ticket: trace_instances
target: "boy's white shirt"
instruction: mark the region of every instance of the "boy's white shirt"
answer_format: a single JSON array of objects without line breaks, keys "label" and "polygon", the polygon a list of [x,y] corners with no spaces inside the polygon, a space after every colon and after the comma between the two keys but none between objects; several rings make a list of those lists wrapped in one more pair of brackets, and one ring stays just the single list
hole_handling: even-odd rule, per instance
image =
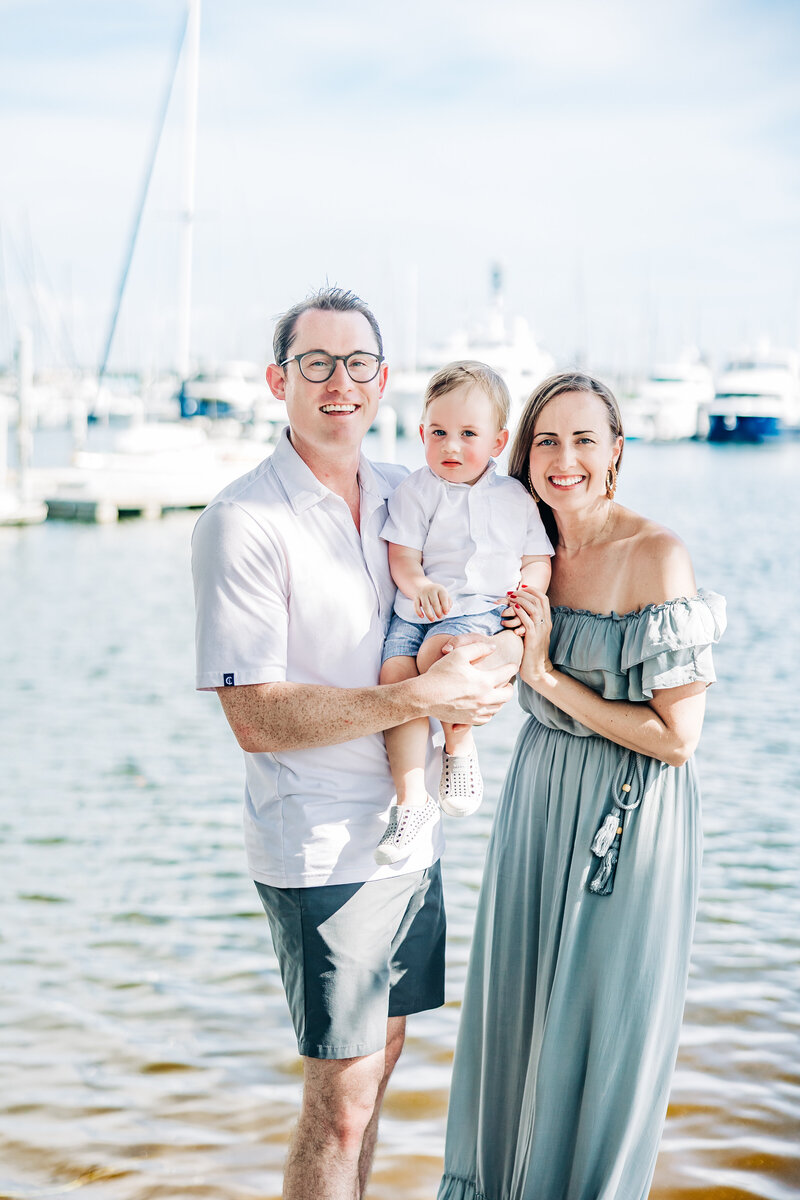
[{"label": "boy's white shirt", "polygon": [[[553,555],[553,548],[545,531],[536,504],[520,481],[498,473],[493,459],[475,484],[451,483],[440,478],[427,465],[403,479],[388,499],[389,516],[380,534],[387,541],[422,551],[424,575],[447,589],[453,604],[446,617],[481,613],[495,606],[498,597],[519,584],[521,559],[530,555]],[[408,622],[428,624],[427,619],[418,616],[411,601],[398,589],[394,605],[395,613]]]},{"label": "boy's white shirt", "polygon": [[[381,532],[386,516],[386,499],[406,468],[370,463],[362,456],[359,471],[361,495],[361,534],[357,531],[345,502],[319,482],[290,444],[285,430],[273,454],[255,469],[223,490],[200,516],[193,535],[192,556],[196,601],[197,688],[233,685],[289,681],[343,687],[374,686],[378,682],[382,648],[395,594]],[[425,828],[409,857],[395,866],[377,866],[372,854],[385,828],[394,789],[381,733],[322,748],[264,754],[245,754],[246,774],[244,817],[245,841],[251,876],[259,882],[286,887],[367,881],[424,869],[438,859],[444,846],[440,820]],[[427,787],[437,788],[442,756],[429,744]]]}]

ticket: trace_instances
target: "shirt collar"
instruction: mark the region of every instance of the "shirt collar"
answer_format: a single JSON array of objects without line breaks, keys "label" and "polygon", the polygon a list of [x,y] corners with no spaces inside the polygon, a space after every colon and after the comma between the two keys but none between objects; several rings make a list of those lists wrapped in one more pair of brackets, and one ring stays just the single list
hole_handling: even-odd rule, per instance
[{"label": "shirt collar", "polygon": [[[293,447],[289,438],[289,426],[283,429],[271,458],[273,467],[285,491],[290,504],[297,514],[324,500],[331,492],[314,474]],[[383,503],[384,498],[379,488],[372,466],[362,452],[359,461],[358,479],[362,494],[370,500],[369,509]]]}]

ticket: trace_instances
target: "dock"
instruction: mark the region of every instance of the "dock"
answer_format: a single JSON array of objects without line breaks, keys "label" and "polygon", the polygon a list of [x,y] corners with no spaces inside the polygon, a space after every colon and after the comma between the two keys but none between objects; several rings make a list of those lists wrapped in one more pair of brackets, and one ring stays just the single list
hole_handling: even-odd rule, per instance
[{"label": "dock", "polygon": [[[115,433],[108,450],[74,450],[69,465],[46,467],[24,466],[24,470],[6,471],[9,502],[4,520],[3,482],[0,478],[0,524],[23,524],[46,519],[108,524],[127,518],[154,520],[171,511],[203,509],[228,483],[252,470],[272,452],[284,425],[279,422],[264,423],[258,431],[243,431],[239,423],[198,421],[142,421]],[[396,460],[396,415],[388,404],[379,411],[373,429],[378,436],[378,460]],[[14,496],[16,519],[11,520],[11,500]]]},{"label": "dock", "polygon": [[154,520],[171,511],[203,509],[222,488],[260,463],[272,450],[273,442],[246,438],[209,436],[202,427],[190,428],[185,424],[152,424],[131,428],[119,436],[111,452],[77,451],[68,467],[28,469],[26,480],[27,492],[46,506],[47,518],[105,524],[130,517]]}]

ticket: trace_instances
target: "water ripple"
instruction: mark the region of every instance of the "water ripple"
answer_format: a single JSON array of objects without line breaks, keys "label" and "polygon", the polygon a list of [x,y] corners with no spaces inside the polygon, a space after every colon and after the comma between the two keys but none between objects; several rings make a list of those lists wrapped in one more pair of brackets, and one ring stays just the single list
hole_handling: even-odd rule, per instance
[{"label": "water ripple", "polygon": [[[243,869],[240,756],[213,697],[194,695],[188,541],[192,520],[176,515],[163,521],[97,528],[57,523],[26,531],[0,530],[0,575],[6,619],[15,629],[3,648],[0,729],[4,768],[3,871],[9,914],[0,935],[0,1198],[64,1197],[89,1185],[96,1200],[249,1200],[280,1196],[282,1161],[301,1095],[301,1074],[265,920]],[[679,447],[628,447],[620,498],[678,530],[691,547],[701,584],[728,593],[730,628],[716,659],[720,683],[712,691],[698,760],[705,800],[705,866],[681,1049],[651,1200],[789,1200],[800,1195],[800,812],[797,768],[800,750],[794,683],[800,638],[799,584],[794,525],[800,446],[729,451],[693,444]],[[408,1043],[387,1097],[371,1197],[429,1200],[438,1183],[451,1066],[475,907],[492,811],[521,718],[514,705],[479,732],[488,802],[476,816],[452,828],[444,874],[449,916],[447,1005],[410,1021]]]}]

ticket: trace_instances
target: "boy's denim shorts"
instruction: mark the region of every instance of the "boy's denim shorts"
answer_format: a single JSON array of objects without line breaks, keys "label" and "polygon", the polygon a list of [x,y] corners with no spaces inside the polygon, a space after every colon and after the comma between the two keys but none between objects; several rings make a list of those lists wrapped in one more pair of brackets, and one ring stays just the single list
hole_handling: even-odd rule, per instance
[{"label": "boy's denim shorts", "polygon": [[502,613],[505,605],[501,604],[496,607],[482,613],[465,615],[429,622],[407,622],[395,613],[392,617],[386,637],[382,654],[382,663],[390,658],[400,656],[416,657],[423,643],[428,637],[438,635],[450,635],[454,636],[475,633],[492,636],[504,629],[502,622]]},{"label": "boy's denim shorts", "polygon": [[283,889],[255,882],[269,924],[301,1056],[336,1059],[365,1056],[381,1049],[386,1043],[387,1019],[439,1007],[444,1004],[444,982],[446,927],[440,863],[423,870],[368,882]]}]

